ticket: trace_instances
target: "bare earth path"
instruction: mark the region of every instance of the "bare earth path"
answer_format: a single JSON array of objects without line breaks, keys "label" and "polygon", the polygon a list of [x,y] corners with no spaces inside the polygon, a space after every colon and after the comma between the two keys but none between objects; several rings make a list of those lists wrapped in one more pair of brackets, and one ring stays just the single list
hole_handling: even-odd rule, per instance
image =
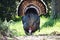
[{"label": "bare earth path", "polygon": [[[20,37],[8,38],[6,39],[9,40],[60,40],[60,36],[20,36]],[[2,40],[1,38],[0,40]],[[4,38],[4,40],[5,40],[5,39]]]}]

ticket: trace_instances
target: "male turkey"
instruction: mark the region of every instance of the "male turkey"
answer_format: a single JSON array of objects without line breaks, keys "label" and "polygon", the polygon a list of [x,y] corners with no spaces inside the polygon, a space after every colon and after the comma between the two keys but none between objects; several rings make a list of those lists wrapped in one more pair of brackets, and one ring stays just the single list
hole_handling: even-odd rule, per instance
[{"label": "male turkey", "polygon": [[39,16],[43,14],[46,14],[47,12],[47,7],[44,1],[42,0],[22,0],[20,3],[19,7],[18,8],[18,15],[21,16],[22,16],[23,27],[25,31],[25,32],[28,36],[28,33],[32,34],[33,33],[39,29],[40,31],[39,23],[40,25],[40,17]]}]

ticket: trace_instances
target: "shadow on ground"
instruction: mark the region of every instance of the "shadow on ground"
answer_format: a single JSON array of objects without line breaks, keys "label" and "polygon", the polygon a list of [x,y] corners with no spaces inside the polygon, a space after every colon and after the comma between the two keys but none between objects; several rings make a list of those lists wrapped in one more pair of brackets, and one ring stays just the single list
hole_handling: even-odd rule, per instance
[{"label": "shadow on ground", "polygon": [[41,29],[45,27],[52,27],[56,24],[56,20],[52,19],[50,19],[44,23],[41,27]]}]

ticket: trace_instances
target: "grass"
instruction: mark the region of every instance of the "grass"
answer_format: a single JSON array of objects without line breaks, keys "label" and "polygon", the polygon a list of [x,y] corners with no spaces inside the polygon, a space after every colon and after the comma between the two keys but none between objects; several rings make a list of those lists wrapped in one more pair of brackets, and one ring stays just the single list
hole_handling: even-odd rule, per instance
[{"label": "grass", "polygon": [[25,35],[23,28],[22,21],[18,22],[14,22],[16,23],[10,25],[10,30],[14,31],[13,32],[13,34],[15,34],[17,36]]},{"label": "grass", "polygon": [[[40,28],[42,28],[42,29],[40,30],[40,32],[38,32],[38,30],[34,33],[34,35],[39,35],[39,34],[50,34],[51,32],[56,31],[60,32],[60,22],[59,21],[56,21],[56,23],[53,26],[47,26],[47,27],[45,27],[43,26],[43,28],[42,28],[42,25],[44,25],[49,20],[49,18],[45,18],[45,17],[43,17],[43,16],[40,18]],[[25,34],[23,29],[22,21],[17,22],[10,24],[10,30],[12,30],[14,35],[16,35],[16,36],[24,36]],[[48,22],[49,23],[49,22]],[[48,25],[49,25],[49,24]]]}]

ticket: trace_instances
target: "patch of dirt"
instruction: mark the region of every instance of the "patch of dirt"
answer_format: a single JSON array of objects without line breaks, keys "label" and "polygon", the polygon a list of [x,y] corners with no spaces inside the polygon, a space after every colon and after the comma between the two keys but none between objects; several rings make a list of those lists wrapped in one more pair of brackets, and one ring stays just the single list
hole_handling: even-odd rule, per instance
[{"label": "patch of dirt", "polygon": [[33,35],[29,36],[24,36],[16,37],[12,38],[6,37],[8,39],[2,38],[0,40],[60,40],[60,36],[36,36]]},{"label": "patch of dirt", "polygon": [[19,40],[60,40],[60,36],[23,36],[25,37],[21,36],[19,37],[15,37]]},{"label": "patch of dirt", "polygon": [[0,40],[60,40],[60,32],[57,32],[55,31],[50,34],[44,34],[36,35],[26,36],[14,37],[12,38],[0,35]]}]

